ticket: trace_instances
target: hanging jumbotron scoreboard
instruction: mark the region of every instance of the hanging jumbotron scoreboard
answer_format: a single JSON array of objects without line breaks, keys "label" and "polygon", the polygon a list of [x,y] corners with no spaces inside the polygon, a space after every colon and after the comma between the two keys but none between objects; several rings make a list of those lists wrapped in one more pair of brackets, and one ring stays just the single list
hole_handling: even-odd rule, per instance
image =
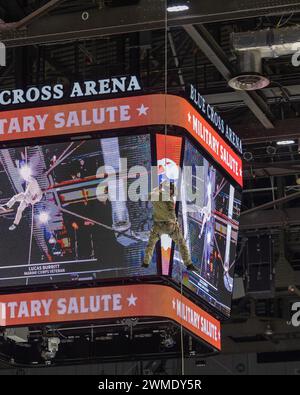
[{"label": "hanging jumbotron scoreboard", "polygon": [[[103,287],[104,281],[117,284],[135,278],[146,283],[155,278],[167,279],[176,289],[182,282],[184,291],[205,308],[221,317],[230,316],[234,268],[241,200],[242,176],[241,142],[192,85],[190,89],[190,100],[170,94],[142,94],[140,80],[135,75],[73,84],[67,91],[60,85],[0,92],[0,201],[1,205],[0,216],[0,288],[3,293],[12,293],[12,287],[25,292],[23,298],[27,307],[19,313],[21,299],[15,295],[4,295],[0,301],[2,325],[18,325],[18,314],[21,323],[54,322],[53,313],[57,321],[60,311],[66,313],[70,302],[67,295],[65,310],[54,294],[48,306],[42,294],[27,293],[33,289],[49,290],[54,286],[62,288],[92,283]],[[175,204],[178,220],[193,262],[200,272],[189,272],[185,268],[178,250],[167,235],[163,235],[157,245],[148,269],[141,267],[152,224],[152,206],[141,189],[141,182],[151,190],[154,177],[158,183],[168,180],[173,180],[180,197]],[[28,188],[28,178],[40,188],[43,196],[38,202],[23,201],[22,196]],[[173,294],[173,309],[190,323],[205,329],[199,312],[191,317],[177,305]],[[213,322],[210,332],[216,348],[220,348],[219,322]],[[65,320],[81,320],[75,313],[80,311],[74,305]],[[135,314],[156,314],[143,306]],[[125,316],[130,314],[135,292],[126,309]],[[127,197],[134,190],[141,197],[133,200]],[[30,298],[39,301],[32,310]],[[16,195],[14,205],[5,205]],[[16,228],[11,229],[19,215]],[[29,311],[37,313],[32,317]],[[62,313],[59,322],[65,317]]]}]

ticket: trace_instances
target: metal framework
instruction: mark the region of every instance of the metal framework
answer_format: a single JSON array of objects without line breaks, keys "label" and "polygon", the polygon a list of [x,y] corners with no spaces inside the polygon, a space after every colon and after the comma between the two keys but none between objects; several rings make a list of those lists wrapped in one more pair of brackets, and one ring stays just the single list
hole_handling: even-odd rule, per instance
[{"label": "metal framework", "polygon": [[[35,11],[15,25],[1,26],[6,32],[2,32],[1,39],[8,46],[30,45],[78,39],[101,37],[108,35],[129,33],[146,30],[165,29],[165,0],[141,0],[138,5],[128,7],[128,12],[125,19],[122,7],[95,9],[88,10],[88,19],[82,18],[82,13],[85,9],[83,4],[82,12],[73,12],[62,14],[49,15],[42,18],[40,17],[65,1],[59,0],[53,0],[43,7]],[[185,15],[168,15],[168,26],[173,27],[195,24],[199,24],[254,17],[287,14],[300,11],[300,2],[292,0],[288,1],[278,0],[257,1],[245,0],[229,0],[225,2],[213,2],[206,0],[202,2],[193,2],[191,12]]]}]

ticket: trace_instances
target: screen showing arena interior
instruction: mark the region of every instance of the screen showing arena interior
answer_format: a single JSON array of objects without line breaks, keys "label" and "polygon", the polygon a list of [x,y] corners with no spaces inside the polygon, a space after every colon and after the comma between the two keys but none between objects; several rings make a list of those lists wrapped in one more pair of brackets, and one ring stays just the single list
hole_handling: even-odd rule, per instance
[{"label": "screen showing arena interior", "polygon": [[[128,167],[139,165],[150,171],[151,161],[150,135],[132,136],[106,138],[0,150],[0,189],[1,193],[0,228],[1,235],[0,252],[0,286],[19,285],[19,286],[64,281],[89,280],[151,274],[156,274],[156,259],[155,252],[149,268],[141,269],[141,263],[152,224],[152,208],[150,203],[139,201],[112,201],[106,197],[115,191],[104,178],[99,179],[96,175],[99,168],[114,168],[117,177],[123,177],[120,173],[120,158],[126,158]],[[121,181],[118,188],[119,195],[123,194]],[[135,180],[125,179],[128,187]]]}]

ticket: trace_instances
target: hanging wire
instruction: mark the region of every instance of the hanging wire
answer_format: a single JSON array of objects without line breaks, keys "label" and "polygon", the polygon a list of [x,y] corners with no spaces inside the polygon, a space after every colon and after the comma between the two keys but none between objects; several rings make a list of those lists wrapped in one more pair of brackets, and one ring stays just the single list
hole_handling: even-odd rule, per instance
[{"label": "hanging wire", "polygon": [[[165,14],[165,60],[164,58],[165,64],[164,76],[165,82],[164,80],[165,106],[165,123],[164,127],[165,143],[165,153],[164,164],[166,169],[167,146],[167,135],[168,131],[167,120],[167,104],[168,82],[168,11],[167,13],[168,0],[164,0]],[[180,291],[181,297],[180,304],[181,302],[180,311],[180,327],[181,349],[181,374],[184,375],[185,373],[184,349],[183,322],[182,314],[183,294],[183,265],[181,263],[181,278]]]},{"label": "hanging wire", "polygon": [[166,165],[167,147],[166,148],[167,140],[167,103],[168,83],[168,23],[167,4],[168,0],[164,0],[165,11],[165,56],[164,63],[165,61],[164,80],[164,84],[165,104],[165,120],[164,124],[165,142],[165,152],[164,165],[166,169]]},{"label": "hanging wire", "polygon": [[[166,166],[167,146],[167,104],[168,82],[168,36],[169,30],[168,32],[168,27],[167,0],[165,0],[165,164]],[[182,313],[183,295],[183,265],[181,265],[180,286],[180,324],[181,351],[181,374],[184,375],[185,373],[184,348],[184,344],[183,323]]]}]

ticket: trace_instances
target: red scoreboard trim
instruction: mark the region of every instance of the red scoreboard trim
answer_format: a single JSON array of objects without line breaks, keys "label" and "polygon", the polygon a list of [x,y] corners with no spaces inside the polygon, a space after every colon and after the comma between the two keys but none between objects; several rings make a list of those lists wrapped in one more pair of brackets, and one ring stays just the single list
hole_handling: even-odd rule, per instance
[{"label": "red scoreboard trim", "polygon": [[7,327],[76,321],[82,321],[131,317],[163,317],[174,321],[219,350],[221,350],[221,335],[220,322],[187,298],[171,287],[162,285],[141,284],[135,285],[115,286],[66,290],[4,295],[0,295],[0,326]]},{"label": "red scoreboard trim", "polygon": [[68,104],[0,112],[0,142],[54,136],[87,132],[107,131],[123,128],[137,127],[166,124],[181,127],[188,131],[214,159],[229,174],[242,186],[242,160],[214,129],[196,110],[188,101],[183,98],[174,95],[155,94],[139,96]]}]

